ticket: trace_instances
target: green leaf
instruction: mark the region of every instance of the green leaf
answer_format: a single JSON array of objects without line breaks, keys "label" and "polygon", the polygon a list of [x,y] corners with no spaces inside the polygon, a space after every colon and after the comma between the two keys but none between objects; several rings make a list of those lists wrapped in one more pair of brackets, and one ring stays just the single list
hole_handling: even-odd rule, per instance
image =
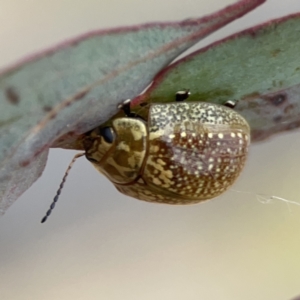
[{"label": "green leaf", "polygon": [[191,94],[189,101],[204,101],[222,104],[230,99],[239,101],[235,109],[243,115],[249,123],[252,131],[252,140],[256,141],[264,139],[275,133],[280,131],[293,129],[300,126],[300,57],[299,53],[300,45],[300,13],[283,18],[274,20],[250,29],[241,32],[198,51],[170,66],[157,75],[151,87],[142,97],[135,99],[135,104],[141,101],[152,102],[161,102],[174,101],[174,94],[181,89],[190,89]]},{"label": "green leaf", "polygon": [[[26,60],[0,73],[0,197],[1,201],[0,212],[2,212],[39,177],[44,167],[48,148],[62,136],[76,137],[104,122],[117,111],[117,104],[126,99],[135,97],[150,83],[156,73],[171,62],[175,58],[202,38],[233,20],[243,15],[266,0],[243,0],[207,17],[172,23],[157,23],[125,28],[90,33]],[[65,145],[72,143],[67,139]]]}]

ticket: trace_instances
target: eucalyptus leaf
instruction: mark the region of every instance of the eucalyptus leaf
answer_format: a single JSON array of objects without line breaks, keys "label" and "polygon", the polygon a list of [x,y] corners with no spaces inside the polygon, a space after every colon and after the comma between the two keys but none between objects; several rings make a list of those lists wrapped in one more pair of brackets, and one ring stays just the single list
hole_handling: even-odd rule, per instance
[{"label": "eucalyptus leaf", "polygon": [[277,132],[293,129],[300,126],[300,13],[282,18],[277,19],[239,33],[217,42],[186,57],[162,71],[154,80],[153,84],[146,93],[139,98],[135,99],[135,103],[144,102],[161,102],[174,101],[174,93],[180,89],[190,89],[191,95],[188,100],[195,101],[204,101],[222,104],[228,100],[239,100],[235,109],[245,117],[250,125],[252,133],[252,141],[258,141],[264,139]]},{"label": "eucalyptus leaf", "polygon": [[[93,32],[67,42],[59,46],[32,57],[1,72],[0,77],[0,195],[1,202],[0,212],[4,212],[8,206],[30,186],[43,171],[49,147],[53,145],[54,141],[63,136],[72,137],[76,142],[76,137],[105,121],[117,111],[117,104],[128,98],[134,98],[149,84],[157,72],[166,66],[175,58],[202,38],[258,6],[266,0],[243,0],[207,17],[172,23],[157,23],[110,30]],[[68,145],[71,143],[67,137],[63,144]]]}]

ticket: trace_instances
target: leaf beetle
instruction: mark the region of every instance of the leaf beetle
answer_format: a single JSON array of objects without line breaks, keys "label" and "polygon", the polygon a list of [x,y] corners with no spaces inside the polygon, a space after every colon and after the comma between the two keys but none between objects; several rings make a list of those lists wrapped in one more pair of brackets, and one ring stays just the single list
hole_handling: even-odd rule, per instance
[{"label": "leaf beetle", "polygon": [[221,194],[233,184],[242,170],[247,157],[250,140],[250,128],[246,120],[233,109],[237,102],[229,100],[224,105],[202,102],[184,102],[191,92],[185,90],[176,93],[176,101],[171,103],[153,103],[149,105],[148,118],[144,119],[130,110],[130,100],[124,101],[120,107],[124,113],[124,117],[117,117],[112,120],[111,126],[101,125],[86,134],[84,140],[85,153],[76,154],[66,171],[56,195],[49,209],[41,222],[45,222],[54,208],[72,165],[78,157],[85,155],[95,168],[107,177],[121,193],[134,198],[150,202],[173,204],[192,204],[213,198]]},{"label": "leaf beetle", "polygon": [[190,204],[213,198],[219,195],[232,185],[242,170],[247,156],[250,140],[250,129],[246,120],[232,109],[234,102],[229,100],[227,106],[203,102],[187,102],[183,101],[189,96],[189,91],[179,91],[176,95],[176,102],[170,103],[150,103],[148,119],[144,120],[130,111],[130,100],[125,101],[121,107],[124,112],[124,117],[115,118],[109,127],[99,127],[90,132],[85,144],[86,158],[93,164],[95,168],[107,177],[121,193],[142,200],[153,202],[173,204]]}]

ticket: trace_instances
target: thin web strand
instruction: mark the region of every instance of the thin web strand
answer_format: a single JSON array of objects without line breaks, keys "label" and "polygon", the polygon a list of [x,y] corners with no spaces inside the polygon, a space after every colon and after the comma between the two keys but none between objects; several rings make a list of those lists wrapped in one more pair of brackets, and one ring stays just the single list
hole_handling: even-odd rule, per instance
[{"label": "thin web strand", "polygon": [[252,192],[243,191],[232,189],[229,190],[238,193],[255,195],[257,200],[261,203],[264,204],[270,204],[272,201],[277,200],[284,202],[287,206],[289,210],[290,214],[291,212],[290,204],[295,205],[300,206],[300,203],[296,201],[289,200],[285,198],[273,195],[261,194],[256,193]]}]

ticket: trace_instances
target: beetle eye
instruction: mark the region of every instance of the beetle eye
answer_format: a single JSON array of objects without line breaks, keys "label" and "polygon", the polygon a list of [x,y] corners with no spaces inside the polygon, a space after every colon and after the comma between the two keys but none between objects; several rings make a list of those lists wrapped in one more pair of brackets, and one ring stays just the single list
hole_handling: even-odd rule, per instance
[{"label": "beetle eye", "polygon": [[100,135],[104,138],[105,142],[110,143],[110,144],[113,143],[115,135],[114,134],[112,127],[102,127],[104,128],[100,128]]}]

